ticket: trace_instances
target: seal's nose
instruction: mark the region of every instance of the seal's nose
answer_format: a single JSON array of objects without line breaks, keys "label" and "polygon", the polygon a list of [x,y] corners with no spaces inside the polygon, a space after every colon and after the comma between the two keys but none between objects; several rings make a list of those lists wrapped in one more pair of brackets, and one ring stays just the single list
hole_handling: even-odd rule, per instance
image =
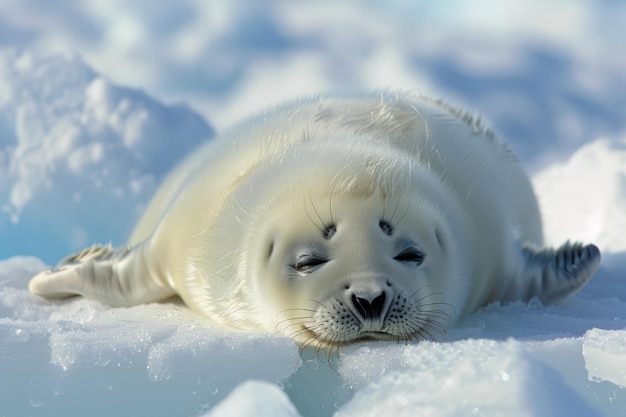
[{"label": "seal's nose", "polygon": [[385,292],[381,292],[379,295],[370,300],[370,299],[359,297],[353,293],[351,299],[353,311],[359,315],[361,319],[366,320],[368,319],[373,320],[381,318],[383,315],[383,311],[385,307],[386,296]]}]

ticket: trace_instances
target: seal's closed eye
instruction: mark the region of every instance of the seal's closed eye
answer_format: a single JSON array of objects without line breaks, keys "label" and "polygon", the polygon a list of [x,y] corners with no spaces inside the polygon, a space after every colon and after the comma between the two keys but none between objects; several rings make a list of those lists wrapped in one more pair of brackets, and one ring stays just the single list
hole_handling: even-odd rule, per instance
[{"label": "seal's closed eye", "polygon": [[303,254],[298,256],[295,263],[291,267],[297,272],[302,275],[304,275],[312,272],[318,267],[328,262],[328,259],[316,254]]},{"label": "seal's closed eye", "polygon": [[416,248],[412,247],[407,247],[394,257],[394,259],[401,262],[412,263],[416,266],[422,265],[425,255],[422,251],[421,251]]}]

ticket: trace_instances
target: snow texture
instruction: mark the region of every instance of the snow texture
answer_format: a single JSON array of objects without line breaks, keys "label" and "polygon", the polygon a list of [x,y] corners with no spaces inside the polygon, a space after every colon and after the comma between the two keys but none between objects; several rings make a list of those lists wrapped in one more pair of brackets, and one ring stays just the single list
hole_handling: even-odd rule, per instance
[{"label": "snow texture", "polygon": [[[123,244],[134,222],[164,176],[178,160],[213,133],[203,118],[183,106],[166,106],[138,91],[117,87],[92,71],[75,55],[42,56],[28,51],[2,50],[0,54],[0,182],[0,234],[13,238],[0,240],[0,254],[36,253],[50,263],[101,239],[119,245]],[[34,244],[33,240],[50,244]]]},{"label": "snow texture", "polygon": [[512,416],[599,415],[567,386],[555,371],[528,354],[521,343],[511,340],[498,342],[484,339],[471,339],[434,347],[430,343],[389,348],[382,355],[387,359],[384,367],[376,366],[372,370],[362,366],[363,363],[377,363],[381,355],[378,348],[360,348],[346,362],[346,370],[341,373],[348,383],[360,385],[362,376],[353,374],[355,370],[366,368],[367,379],[375,381],[358,391],[354,397],[336,416],[380,416],[384,415],[403,416],[466,416],[479,415],[494,416],[503,415]]},{"label": "snow texture", "polygon": [[299,414],[284,392],[278,386],[265,382],[252,380],[243,383],[232,392],[229,396],[205,416],[208,417],[229,417],[236,416],[247,417],[263,416],[286,417],[297,417]]},{"label": "snow texture", "polygon": [[[160,1],[121,0],[88,2],[29,0],[0,4],[0,416],[333,416],[626,416],[626,125],[626,54],[622,54],[626,6],[620,2],[583,0],[545,2],[540,0],[419,2],[392,0],[294,2],[286,0]],[[313,352],[303,352],[287,337],[228,332],[212,327],[176,300],[128,308],[113,308],[81,298],[50,302],[27,292],[30,276],[82,246],[110,241],[120,246],[164,175],[199,143],[213,137],[212,123],[219,129],[283,100],[327,90],[381,89],[419,90],[446,98],[484,116],[516,151],[530,173],[541,204],[547,241],[557,245],[568,239],[596,243],[603,251],[602,267],[590,283],[564,305],[545,307],[536,302],[486,306],[460,323],[443,343],[366,343],[345,348],[330,364]]]},{"label": "snow texture", "polygon": [[585,359],[585,364],[589,377],[599,381],[604,380],[609,381],[619,386],[626,387],[626,331],[611,331],[594,328],[586,332],[583,339],[583,355]]}]

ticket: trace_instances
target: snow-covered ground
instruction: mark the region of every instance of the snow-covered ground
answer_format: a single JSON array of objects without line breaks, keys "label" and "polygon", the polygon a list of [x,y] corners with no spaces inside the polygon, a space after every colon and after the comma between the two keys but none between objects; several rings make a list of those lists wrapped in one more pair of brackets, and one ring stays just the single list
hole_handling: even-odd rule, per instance
[{"label": "snow-covered ground", "polygon": [[[158,1],[124,0],[91,2],[30,0],[0,3],[0,260],[0,359],[0,416],[225,416],[242,415],[257,416],[621,416],[626,415],[626,64],[624,49],[626,5],[612,1],[468,1],[431,2],[391,0],[293,2],[288,0]],[[592,282],[562,307],[544,307],[536,303],[487,306],[451,330],[447,343],[365,344],[345,348],[330,366],[311,352],[300,353],[291,340],[273,336],[230,333],[215,329],[175,301],[118,310],[83,298],[51,303],[27,293],[28,277],[70,252],[95,242],[121,243],[164,174],[186,153],[231,123],[282,100],[326,90],[373,89],[416,89],[445,97],[481,114],[513,145],[531,175],[543,208],[547,240],[555,244],[573,238],[600,245],[604,264]]]}]

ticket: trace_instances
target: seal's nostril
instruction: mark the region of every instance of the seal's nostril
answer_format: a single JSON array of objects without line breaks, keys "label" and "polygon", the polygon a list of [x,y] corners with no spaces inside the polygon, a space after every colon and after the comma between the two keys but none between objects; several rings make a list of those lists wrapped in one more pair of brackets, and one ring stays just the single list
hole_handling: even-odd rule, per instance
[{"label": "seal's nostril", "polygon": [[376,318],[380,317],[385,303],[385,293],[383,292],[377,297],[372,300],[371,305],[371,316],[372,318]]},{"label": "seal's nostril", "polygon": [[356,295],[352,294],[351,298],[352,304],[357,314],[361,316],[363,318],[369,318],[370,303],[365,299],[356,296]]}]

